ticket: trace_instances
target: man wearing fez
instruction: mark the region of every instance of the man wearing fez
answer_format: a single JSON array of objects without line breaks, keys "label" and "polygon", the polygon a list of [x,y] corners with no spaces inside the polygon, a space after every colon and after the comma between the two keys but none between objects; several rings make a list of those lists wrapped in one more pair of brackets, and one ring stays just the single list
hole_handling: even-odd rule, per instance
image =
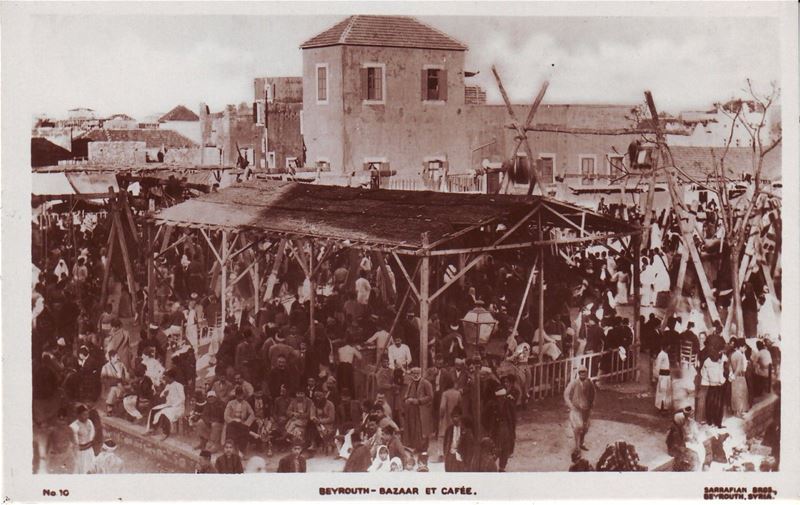
[{"label": "man wearing fez", "polygon": [[405,398],[406,423],[405,428],[407,437],[406,444],[419,452],[427,451],[429,438],[433,430],[432,419],[433,388],[429,381],[422,378],[421,368],[413,367],[410,372],[411,382],[406,393]]}]

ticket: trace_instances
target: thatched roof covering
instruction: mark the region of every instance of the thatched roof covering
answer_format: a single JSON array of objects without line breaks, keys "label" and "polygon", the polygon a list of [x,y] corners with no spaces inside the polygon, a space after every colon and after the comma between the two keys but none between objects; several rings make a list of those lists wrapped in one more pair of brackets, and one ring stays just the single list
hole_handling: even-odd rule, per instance
[{"label": "thatched roof covering", "polygon": [[[269,233],[313,237],[387,247],[422,248],[422,234],[427,231],[430,244],[471,226],[492,221],[511,223],[520,220],[543,202],[580,226],[582,216],[587,231],[618,232],[635,231],[629,225],[573,205],[542,197],[463,194],[410,191],[374,190],[273,181],[260,181],[237,185],[187,201],[160,211],[155,216],[155,222],[178,226],[217,229],[259,230]],[[564,220],[541,206],[542,222],[564,227]]]}]

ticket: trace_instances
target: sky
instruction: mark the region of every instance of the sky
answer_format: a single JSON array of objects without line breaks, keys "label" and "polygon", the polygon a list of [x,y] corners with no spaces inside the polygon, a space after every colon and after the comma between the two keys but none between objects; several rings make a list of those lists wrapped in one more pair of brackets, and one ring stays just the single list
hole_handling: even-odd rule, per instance
[{"label": "sky", "polygon": [[[530,103],[545,78],[550,81],[545,103],[642,103],[644,89],[651,89],[661,110],[673,112],[706,108],[714,102],[741,95],[747,77],[763,87],[780,77],[779,26],[775,18],[513,17],[459,16],[418,16],[422,20],[467,44],[466,69],[481,73],[467,82],[483,85],[489,102],[500,103],[501,97],[491,74],[491,64],[496,65],[513,103]],[[42,15],[36,19],[36,29],[31,42],[35,63],[29,89],[38,100],[35,112],[63,118],[69,108],[90,107],[102,115],[125,113],[137,118],[166,112],[180,103],[197,112],[201,101],[218,111],[229,103],[252,102],[254,77],[301,75],[302,53],[298,45],[342,19],[342,15],[296,16],[204,16],[88,15]]]}]

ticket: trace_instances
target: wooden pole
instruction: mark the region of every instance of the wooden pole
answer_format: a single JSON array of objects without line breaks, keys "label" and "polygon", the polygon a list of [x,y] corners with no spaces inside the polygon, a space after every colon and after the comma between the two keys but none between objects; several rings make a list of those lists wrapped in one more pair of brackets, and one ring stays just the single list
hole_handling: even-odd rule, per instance
[{"label": "wooden pole", "polygon": [[[421,258],[420,283],[420,362],[423,373],[426,371],[428,363],[429,312],[430,302],[429,298],[430,284],[430,256],[427,254]],[[427,232],[422,233],[422,242],[423,248],[427,251],[426,247],[429,243],[429,237]]]},{"label": "wooden pole", "polygon": [[119,232],[117,236],[121,251],[128,285],[128,289],[131,299],[131,312],[136,315],[136,293],[134,275],[123,227],[121,221],[119,214],[119,208],[117,211],[113,213],[114,220]]},{"label": "wooden pole", "polygon": [[[104,308],[106,302],[109,278],[112,267],[113,253],[117,230],[115,221],[111,218],[111,228],[109,234],[107,257],[106,262],[101,289],[101,305]],[[113,214],[114,205],[113,197],[109,201],[109,205]]]},{"label": "wooden pole", "polygon": [[147,244],[145,254],[146,252],[147,274],[147,294],[148,298],[147,309],[147,322],[150,323],[154,322],[155,318],[155,301],[156,297],[154,291],[155,286],[154,277],[153,225],[152,223],[147,223]]},{"label": "wooden pole", "polygon": [[510,335],[515,335],[517,331],[523,313],[525,308],[530,290],[533,283],[537,268],[538,258],[531,266],[531,272],[526,285],[525,289],[515,321],[513,328]]},{"label": "wooden pole", "polygon": [[640,345],[640,334],[641,330],[640,326],[641,302],[640,276],[641,262],[640,256],[641,254],[641,243],[642,239],[641,234],[632,235],[633,259],[633,287],[634,309],[634,346]]},{"label": "wooden pole", "polygon": [[308,262],[309,279],[310,287],[310,292],[309,303],[310,301],[309,314],[310,321],[309,334],[310,344],[313,348],[315,341],[316,332],[315,323],[316,282],[316,274],[312,273],[314,270],[314,244],[313,240],[309,240],[308,243],[310,247]]},{"label": "wooden pole", "polygon": [[226,327],[227,314],[226,316],[227,304],[227,256],[228,250],[227,245],[228,235],[227,230],[222,230],[222,241],[220,255],[221,260],[220,263],[221,276],[220,281],[220,294],[221,312],[220,337],[224,336],[224,332]]},{"label": "wooden pole", "polygon": [[264,297],[264,301],[267,301],[272,298],[274,287],[277,281],[277,275],[284,258],[287,241],[288,240],[282,237],[278,245],[278,249],[275,255],[270,273],[268,277],[266,290]]},{"label": "wooden pole", "polygon": [[[538,258],[538,267],[539,271],[538,280],[539,295],[538,306],[539,349],[539,362],[541,362],[543,357],[545,340],[544,337],[544,254],[545,248],[539,245]],[[538,235],[540,242],[543,237],[541,218],[541,213],[538,216]]]}]

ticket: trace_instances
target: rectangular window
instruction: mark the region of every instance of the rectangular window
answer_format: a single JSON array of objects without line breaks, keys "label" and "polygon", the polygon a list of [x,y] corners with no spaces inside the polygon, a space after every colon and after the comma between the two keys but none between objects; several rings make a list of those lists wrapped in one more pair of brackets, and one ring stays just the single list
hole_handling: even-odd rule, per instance
[{"label": "rectangular window", "polygon": [[267,161],[269,170],[270,169],[275,169],[276,167],[276,154],[274,151],[270,151],[268,154]]},{"label": "rectangular window", "polygon": [[579,157],[582,182],[582,184],[592,184],[595,176],[595,158],[586,156]]},{"label": "rectangular window", "polygon": [[422,72],[422,80],[421,93],[423,101],[440,102],[447,100],[447,72],[441,66],[435,65],[424,65]]},{"label": "rectangular window", "polygon": [[547,155],[540,155],[538,162],[538,169],[544,183],[552,183],[554,174],[554,157]]},{"label": "rectangular window", "polygon": [[317,64],[316,69],[317,93],[317,103],[324,104],[328,103],[328,68],[327,64]]},{"label": "rectangular window", "polygon": [[292,169],[300,167],[298,162],[297,157],[286,157],[286,161],[285,166],[286,164],[286,169]]},{"label": "rectangular window", "polygon": [[361,98],[365,103],[380,104],[385,103],[386,88],[385,71],[385,65],[378,63],[367,63],[362,65],[361,72]]},{"label": "rectangular window", "polygon": [[427,75],[427,93],[426,100],[439,100],[439,76],[440,70],[436,69],[429,69],[426,71]]},{"label": "rectangular window", "polygon": [[614,154],[608,156],[609,166],[609,175],[613,177],[617,177],[623,174],[624,164],[624,160],[623,156],[618,155]]},{"label": "rectangular window", "polygon": [[382,68],[372,67],[367,69],[367,99],[372,100],[379,101],[383,99],[382,92]]}]

